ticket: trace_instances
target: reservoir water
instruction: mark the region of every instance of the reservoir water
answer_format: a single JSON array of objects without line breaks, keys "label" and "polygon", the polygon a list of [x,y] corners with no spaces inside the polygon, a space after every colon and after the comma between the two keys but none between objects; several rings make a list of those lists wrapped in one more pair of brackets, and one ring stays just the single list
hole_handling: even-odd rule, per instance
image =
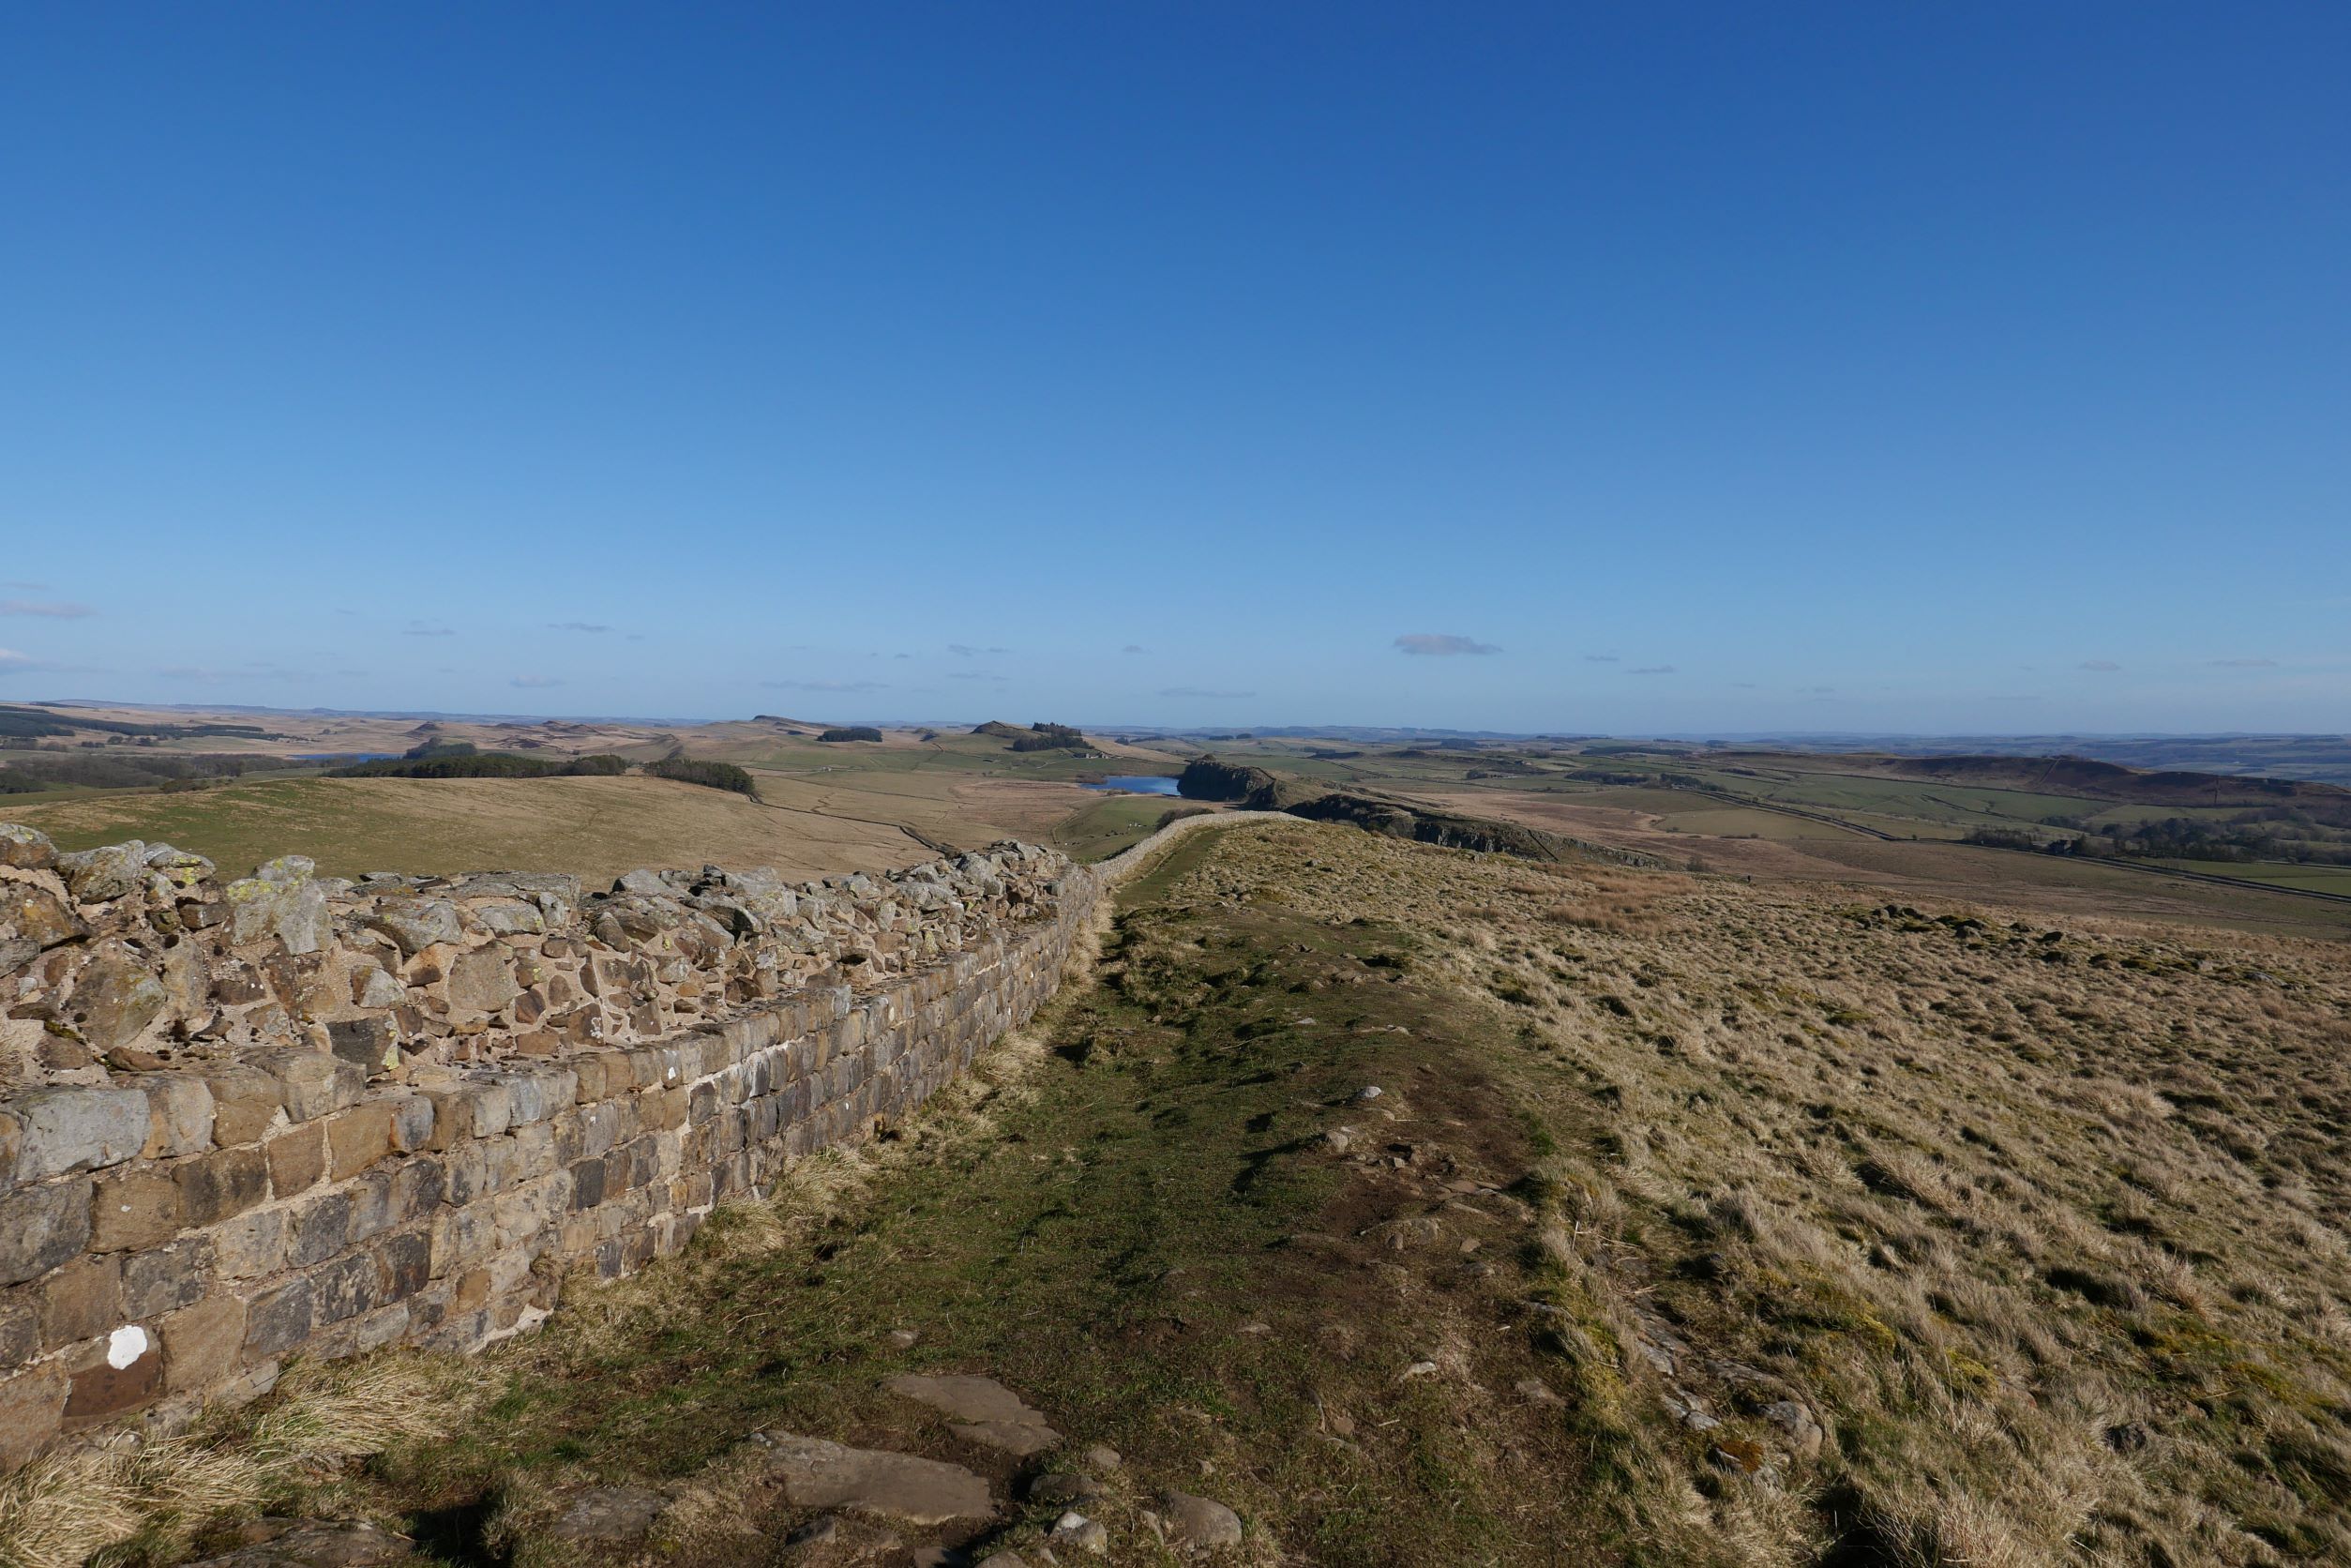
[{"label": "reservoir water", "polygon": [[1112,776],[1097,783],[1085,784],[1084,788],[1103,792],[1174,796],[1178,794],[1178,779],[1170,776]]}]

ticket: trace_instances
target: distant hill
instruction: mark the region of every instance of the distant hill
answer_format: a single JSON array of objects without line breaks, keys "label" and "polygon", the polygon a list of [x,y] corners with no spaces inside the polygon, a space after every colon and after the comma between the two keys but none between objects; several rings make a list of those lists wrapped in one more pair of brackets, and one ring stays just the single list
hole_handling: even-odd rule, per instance
[{"label": "distant hill", "polygon": [[2121,803],[2187,807],[2297,806],[2326,812],[2351,811],[2351,790],[2332,783],[2178,770],[2148,771],[2076,756],[2027,758],[1986,755],[1877,759],[1867,771],[1900,777],[1955,781],[2046,793],[2070,794]]}]

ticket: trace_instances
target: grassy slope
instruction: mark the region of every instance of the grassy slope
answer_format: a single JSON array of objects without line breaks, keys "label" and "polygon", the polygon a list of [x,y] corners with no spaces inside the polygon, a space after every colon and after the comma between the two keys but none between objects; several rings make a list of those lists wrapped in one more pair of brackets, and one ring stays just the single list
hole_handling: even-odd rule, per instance
[{"label": "grassy slope", "polygon": [[536,779],[302,779],[227,786],[188,793],[113,793],[21,807],[0,799],[0,820],[19,820],[48,832],[68,849],[133,838],[169,842],[210,857],[234,875],[277,853],[309,853],[329,873],[378,870],[437,873],[487,868],[570,870],[605,878],[640,866],[768,865],[795,877],[919,861],[930,852],[895,828],[830,820],[758,805],[722,792],[639,776]]}]

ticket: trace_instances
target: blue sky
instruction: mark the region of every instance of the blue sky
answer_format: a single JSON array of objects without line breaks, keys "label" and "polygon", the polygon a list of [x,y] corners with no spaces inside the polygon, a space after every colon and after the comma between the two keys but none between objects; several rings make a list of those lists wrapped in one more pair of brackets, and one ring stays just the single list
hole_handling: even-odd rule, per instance
[{"label": "blue sky", "polygon": [[0,695],[571,714],[1417,724],[1548,731],[2345,730],[2351,717],[2351,8],[2332,4],[1318,6],[1138,1],[1108,6],[10,6],[0,28]]}]

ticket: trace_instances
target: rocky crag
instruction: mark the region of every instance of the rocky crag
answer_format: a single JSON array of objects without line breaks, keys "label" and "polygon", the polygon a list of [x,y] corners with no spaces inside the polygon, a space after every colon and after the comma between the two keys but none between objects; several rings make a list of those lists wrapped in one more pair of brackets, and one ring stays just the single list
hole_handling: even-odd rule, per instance
[{"label": "rocky crag", "polygon": [[761,1187],[788,1157],[854,1138],[910,1109],[1050,994],[1101,878],[1050,852],[1015,843],[898,871],[793,884],[762,871],[632,872],[605,892],[553,875],[323,878],[296,856],[227,882],[202,856],[137,842],[64,853],[33,830],[0,825],[0,1466],[13,1465],[53,1435],[135,1414],[169,1424],[209,1397],[247,1397],[266,1388],[289,1353],[340,1354],[401,1341],[469,1349],[537,1320],[572,1268],[616,1274],[682,1244],[716,1200]]}]

